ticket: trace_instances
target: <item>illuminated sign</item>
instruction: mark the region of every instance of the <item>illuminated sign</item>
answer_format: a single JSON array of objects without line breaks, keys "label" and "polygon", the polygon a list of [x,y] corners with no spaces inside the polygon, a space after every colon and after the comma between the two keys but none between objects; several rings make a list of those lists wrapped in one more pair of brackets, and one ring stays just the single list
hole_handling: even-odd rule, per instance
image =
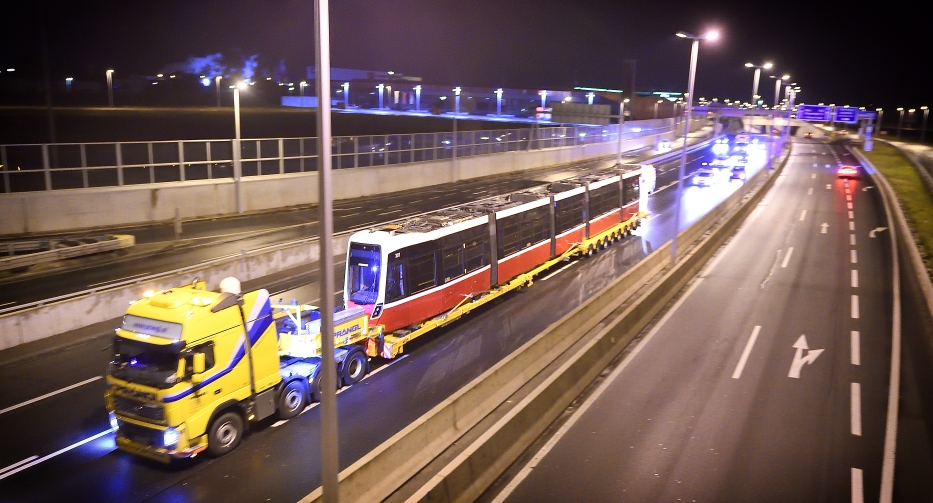
[{"label": "illuminated sign", "polygon": [[855,107],[835,107],[834,120],[835,122],[850,123],[857,123],[859,116],[859,110]]},{"label": "illuminated sign", "polygon": [[797,120],[826,122],[830,121],[831,115],[831,107],[822,105],[799,105],[796,116]]}]

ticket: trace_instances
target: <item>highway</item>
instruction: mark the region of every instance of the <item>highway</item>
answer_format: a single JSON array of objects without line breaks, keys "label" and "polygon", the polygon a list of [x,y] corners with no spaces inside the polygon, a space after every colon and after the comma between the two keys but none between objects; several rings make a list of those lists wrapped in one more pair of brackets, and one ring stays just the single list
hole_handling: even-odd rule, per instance
[{"label": "highway", "polygon": [[891,361],[892,269],[886,218],[880,197],[866,176],[849,182],[836,178],[837,164],[859,164],[837,145],[800,142],[772,189],[731,240],[690,283],[666,313],[642,334],[636,346],[615,362],[611,373],[592,385],[578,403],[481,500],[499,502],[584,501],[775,501],[879,501]]},{"label": "highway", "polygon": [[[319,485],[319,410],[315,405],[297,418],[284,423],[270,421],[259,425],[236,451],[221,459],[200,458],[168,467],[115,451],[103,404],[103,374],[111,351],[106,333],[85,343],[0,368],[0,426],[6,431],[28,431],[29,435],[9,435],[0,440],[0,501],[169,501],[222,498],[227,501],[296,501]],[[374,360],[374,371],[361,384],[341,390],[339,397],[340,464],[345,468],[605,286],[673,234],[671,213],[678,162],[659,165],[659,190],[648,201],[654,216],[636,235],[591,258],[574,261],[535,282],[533,286],[499,300],[463,320],[407,345],[407,355],[389,362]],[[724,180],[715,187],[689,187],[685,190],[684,227],[723,200],[739,182]],[[317,293],[312,286],[297,291],[273,292],[276,296],[305,299]],[[711,157],[707,149],[689,157],[688,174]],[[762,156],[751,156],[750,175],[762,167]]]},{"label": "highway", "polygon": [[[0,309],[11,310],[20,305],[95,288],[106,288],[109,284],[159,273],[285,241],[317,236],[317,208],[184,222],[180,241],[175,243],[172,225],[157,225],[109,231],[134,235],[137,245],[130,251],[111,252],[68,261],[55,267],[40,266],[25,274],[0,272]],[[388,221],[482,198],[524,189],[593,169],[594,162],[575,165],[435,186],[422,189],[358,199],[337,201],[334,205],[334,229],[337,233]],[[658,154],[648,149],[624,153],[624,162],[637,162]],[[675,181],[676,169],[667,168],[658,180],[658,187]],[[691,138],[691,145],[704,139]]]}]

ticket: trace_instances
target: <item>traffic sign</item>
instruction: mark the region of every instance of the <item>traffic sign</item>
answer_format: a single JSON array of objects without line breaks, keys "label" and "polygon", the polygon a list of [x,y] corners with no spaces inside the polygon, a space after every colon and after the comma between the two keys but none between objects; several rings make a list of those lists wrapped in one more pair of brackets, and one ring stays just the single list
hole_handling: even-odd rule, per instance
[{"label": "traffic sign", "polygon": [[831,115],[831,109],[829,106],[819,105],[799,105],[796,118],[799,120],[826,122],[830,121]]},{"label": "traffic sign", "polygon": [[858,123],[859,109],[855,107],[835,107],[834,122],[851,123]]},{"label": "traffic sign", "polygon": [[867,120],[873,121],[876,119],[877,115],[875,111],[859,111],[858,115],[859,119],[869,119]]}]

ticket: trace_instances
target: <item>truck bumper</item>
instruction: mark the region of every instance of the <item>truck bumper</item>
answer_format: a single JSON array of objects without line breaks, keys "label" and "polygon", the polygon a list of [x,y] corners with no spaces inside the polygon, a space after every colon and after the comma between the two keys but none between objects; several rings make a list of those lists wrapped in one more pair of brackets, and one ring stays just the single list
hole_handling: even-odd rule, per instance
[{"label": "truck bumper", "polygon": [[123,436],[117,433],[116,442],[118,448],[129,453],[137,455],[168,464],[174,459],[179,459],[192,458],[206,449],[207,445],[198,445],[184,449],[175,450],[152,446],[137,442]]}]

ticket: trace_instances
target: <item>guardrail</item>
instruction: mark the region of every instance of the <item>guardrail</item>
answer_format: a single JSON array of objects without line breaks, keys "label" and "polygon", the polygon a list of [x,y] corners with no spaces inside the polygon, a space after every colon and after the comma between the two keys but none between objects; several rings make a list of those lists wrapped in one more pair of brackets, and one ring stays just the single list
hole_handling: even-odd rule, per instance
[{"label": "guardrail", "polygon": [[[11,256],[0,258],[0,271],[22,268],[54,260],[59,260],[131,247],[135,245],[135,237],[131,235],[107,235],[105,236],[92,236],[58,240],[49,240],[3,243],[0,247],[9,250]],[[19,251],[41,249],[44,247],[49,247],[44,251],[34,252],[21,255],[13,255],[14,249]]]},{"label": "guardrail", "polygon": [[[135,142],[20,144],[0,145],[0,169],[4,193],[147,184],[201,180],[230,179],[234,177],[235,139]],[[333,168],[339,169],[426,162],[501,153],[614,142],[619,140],[619,125],[603,126],[554,126],[514,129],[333,137],[332,142]],[[318,153],[315,137],[240,139],[241,176],[247,177],[316,171]],[[664,127],[650,127],[658,121],[640,121],[623,123],[622,140],[673,131],[675,123],[669,119]]]}]

